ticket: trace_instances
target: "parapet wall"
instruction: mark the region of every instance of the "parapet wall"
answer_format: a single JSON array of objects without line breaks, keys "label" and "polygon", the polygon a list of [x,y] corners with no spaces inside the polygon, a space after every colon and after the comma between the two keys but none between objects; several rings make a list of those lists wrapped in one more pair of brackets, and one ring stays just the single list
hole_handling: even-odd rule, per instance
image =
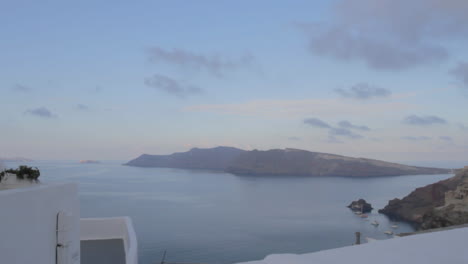
[{"label": "parapet wall", "polygon": [[66,184],[42,184],[29,187],[0,191],[0,214],[1,218],[0,231],[1,236],[0,247],[0,263],[29,263],[52,264],[56,264],[57,232],[57,214],[61,211],[69,214],[69,227],[67,231],[67,240],[70,241],[65,250],[68,256],[68,264],[80,264],[80,235],[78,186],[72,183]]}]

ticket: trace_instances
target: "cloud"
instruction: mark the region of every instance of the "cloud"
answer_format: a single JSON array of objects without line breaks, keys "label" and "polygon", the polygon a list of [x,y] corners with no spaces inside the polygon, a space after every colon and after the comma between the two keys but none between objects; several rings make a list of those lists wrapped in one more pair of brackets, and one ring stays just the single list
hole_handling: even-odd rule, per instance
[{"label": "cloud", "polygon": [[441,140],[447,141],[451,141],[454,139],[452,137],[448,136],[439,136],[440,141]]},{"label": "cloud", "polygon": [[460,130],[468,132],[468,126],[466,126],[463,124],[458,124],[458,126]]},{"label": "cloud", "polygon": [[449,71],[449,73],[453,75],[456,78],[463,83],[464,86],[468,88],[468,63],[462,62],[460,62],[456,67]]},{"label": "cloud", "polygon": [[93,93],[99,93],[103,91],[104,89],[100,86],[95,86],[92,90]]},{"label": "cloud", "polygon": [[169,77],[159,74],[155,74],[151,77],[145,79],[145,84],[150,87],[160,90],[172,95],[182,98],[189,96],[203,93],[202,89],[198,87],[189,85],[184,85],[177,81]]},{"label": "cloud", "polygon": [[349,122],[350,121],[342,120],[344,121],[340,121],[338,124],[341,128],[352,129],[354,129],[364,131],[370,131],[370,128],[366,126],[355,125]]},{"label": "cloud", "polygon": [[332,128],[329,130],[329,134],[333,136],[342,136],[347,137],[351,139],[356,139],[363,138],[363,136],[355,133],[348,129],[342,128]]},{"label": "cloud", "polygon": [[335,89],[335,90],[339,95],[345,98],[351,98],[355,99],[364,100],[379,97],[387,97],[391,95],[391,91],[387,89],[378,87],[367,83],[359,83],[347,89],[341,89],[343,88]]},{"label": "cloud", "polygon": [[308,118],[303,120],[304,123],[310,126],[322,128],[333,128],[330,125],[323,121],[319,119],[315,118]]},{"label": "cloud", "polygon": [[24,114],[28,114],[44,118],[53,118],[57,117],[56,115],[51,112],[51,111],[44,107],[38,107],[40,108],[30,109],[24,112],[26,113]]},{"label": "cloud", "polygon": [[406,137],[402,137],[400,138],[406,140],[411,141],[424,141],[432,139],[430,138],[432,137],[422,136],[404,136]]},{"label": "cloud", "polygon": [[253,62],[254,58],[251,54],[247,54],[236,60],[230,60],[217,55],[203,55],[180,49],[165,50],[165,49],[158,47],[153,47],[148,50],[149,61],[156,63],[166,63],[194,70],[204,70],[220,78],[225,72],[238,69],[249,65]]},{"label": "cloud", "polygon": [[25,92],[24,93],[32,91],[32,88],[29,87],[21,84],[15,84],[12,88],[13,91],[21,92]]},{"label": "cloud", "polygon": [[414,109],[415,105],[399,102],[382,102],[378,103],[370,102],[366,104],[357,104],[353,102],[348,102],[338,99],[316,98],[318,99],[286,100],[253,100],[239,103],[217,104],[206,104],[186,106],[182,110],[193,112],[208,112],[217,114],[249,116],[259,116],[269,118],[289,118],[293,117],[300,118],[304,116],[340,117],[350,115],[364,117],[375,116],[377,117],[384,113],[399,111],[408,111]]},{"label": "cloud", "polygon": [[[352,139],[357,139],[362,138],[364,137],[358,134],[357,134],[346,128],[340,127],[334,127],[323,121],[317,118],[308,118],[303,120],[303,123],[310,126],[320,128],[328,129],[329,141],[336,141],[336,136],[340,136],[345,137]],[[350,125],[351,123],[348,122]]]},{"label": "cloud", "polygon": [[87,105],[81,104],[77,104],[76,107],[77,110],[85,111],[90,109],[89,108]]},{"label": "cloud", "polygon": [[295,141],[300,141],[301,139],[302,138],[295,136],[291,136],[293,137],[289,137],[288,140]]},{"label": "cloud", "polygon": [[324,142],[335,144],[341,144],[345,142],[341,140],[335,137],[336,136],[329,135],[328,139]]},{"label": "cloud", "polygon": [[358,61],[363,62],[371,68],[381,70],[402,70],[422,65],[441,62],[450,56],[447,43],[465,38],[468,32],[468,17],[465,12],[468,8],[468,1],[456,0],[414,0],[410,1],[402,0],[340,0],[333,6],[331,19],[322,23],[300,25],[306,32],[310,38],[309,49],[315,54],[345,61]]},{"label": "cloud", "polygon": [[411,116],[407,116],[402,122],[406,124],[413,125],[423,126],[427,125],[440,124],[445,124],[448,122],[444,119],[436,116],[425,116],[409,115]]}]

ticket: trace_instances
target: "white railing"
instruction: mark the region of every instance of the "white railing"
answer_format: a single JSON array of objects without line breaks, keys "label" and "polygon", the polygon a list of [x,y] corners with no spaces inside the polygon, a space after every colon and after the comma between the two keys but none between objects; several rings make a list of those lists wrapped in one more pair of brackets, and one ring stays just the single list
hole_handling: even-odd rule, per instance
[{"label": "white railing", "polygon": [[80,218],[80,240],[92,240],[115,239],[123,239],[126,258],[126,264],[138,264],[137,245],[136,235],[130,217],[111,217],[109,218]]}]

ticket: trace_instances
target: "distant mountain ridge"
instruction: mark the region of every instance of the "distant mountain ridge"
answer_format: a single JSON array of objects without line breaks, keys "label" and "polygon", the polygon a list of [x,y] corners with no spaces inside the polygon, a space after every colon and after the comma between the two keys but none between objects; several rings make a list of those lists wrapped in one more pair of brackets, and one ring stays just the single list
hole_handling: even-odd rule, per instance
[{"label": "distant mountain ridge", "polygon": [[227,172],[238,175],[265,175],[298,176],[333,176],[356,177],[371,177],[428,174],[439,174],[450,173],[449,169],[432,168],[411,166],[364,158],[355,158],[326,153],[312,152],[304,150],[294,149],[275,149],[264,151],[255,150],[247,151],[231,147],[215,147],[217,148],[204,149],[194,148],[186,152],[176,153],[169,155],[152,155],[144,154],[139,157],[124,164],[129,166],[148,167],[161,167],[191,169],[201,169],[218,170]]},{"label": "distant mountain ridge", "polygon": [[124,165],[132,166],[147,167],[167,167],[171,168],[194,169],[224,170],[231,164],[238,155],[246,151],[231,147],[220,147],[222,146],[208,149],[193,148],[187,152],[174,153],[170,155],[152,155],[144,154],[137,158],[128,162]]},{"label": "distant mountain ridge", "polygon": [[0,161],[11,162],[30,162],[34,160],[22,157],[0,157]]}]

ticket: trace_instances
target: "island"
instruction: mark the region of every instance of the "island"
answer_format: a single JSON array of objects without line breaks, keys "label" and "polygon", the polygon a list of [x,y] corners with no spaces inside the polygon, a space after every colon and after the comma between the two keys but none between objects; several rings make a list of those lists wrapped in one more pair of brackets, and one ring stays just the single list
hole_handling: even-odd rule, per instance
[{"label": "island", "polygon": [[352,201],[347,207],[354,211],[362,213],[367,213],[372,211],[373,209],[373,208],[370,203],[367,203],[367,201],[363,199],[360,199],[356,201]]},{"label": "island", "polygon": [[247,151],[231,147],[221,147],[205,149],[195,148],[188,151],[166,155],[154,155],[144,154],[135,159],[123,165],[142,167],[163,167],[172,168],[217,170],[239,175],[299,176],[331,176],[354,177],[371,177],[388,176],[434,174],[443,174],[450,173],[449,169],[421,167],[412,166],[364,158],[356,158],[332,154],[295,149],[275,149],[263,151],[257,150]]},{"label": "island", "polygon": [[0,157],[0,161],[9,162],[32,162],[33,160],[28,158],[20,157]]},{"label": "island", "polygon": [[395,198],[389,201],[387,206],[386,206],[378,212],[384,214],[392,219],[405,221],[413,224],[416,228],[421,230],[459,225],[468,223],[468,165],[465,168],[458,171],[456,175],[448,179],[422,187],[418,188],[402,199]]},{"label": "island", "polygon": [[101,161],[93,160],[80,160],[80,162],[78,163],[83,164],[99,164],[100,162]]}]

